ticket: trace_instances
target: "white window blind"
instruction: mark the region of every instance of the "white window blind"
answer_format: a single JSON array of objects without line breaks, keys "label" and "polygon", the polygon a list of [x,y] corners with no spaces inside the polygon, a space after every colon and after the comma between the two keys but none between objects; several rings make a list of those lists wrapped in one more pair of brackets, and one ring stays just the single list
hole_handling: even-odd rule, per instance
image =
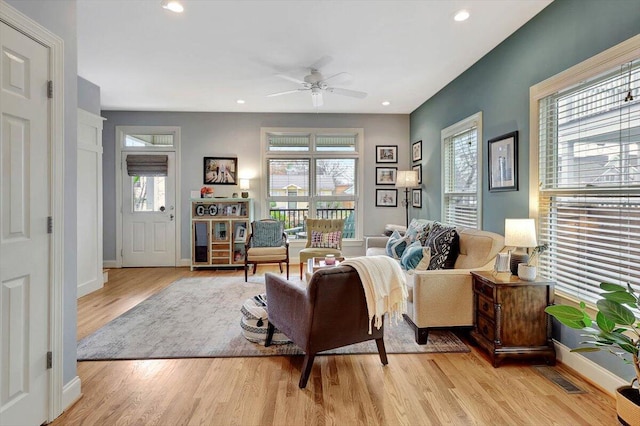
[{"label": "white window blind", "polygon": [[473,228],[481,228],[479,203],[480,195],[479,184],[478,117],[473,116],[443,131],[443,147],[442,154],[443,186],[442,219],[445,223],[462,227]]},{"label": "white window blind", "polygon": [[539,243],[547,243],[550,249],[540,258],[541,274],[555,281],[557,289],[586,301],[595,302],[600,292],[599,283],[603,281],[640,286],[640,164],[640,61],[636,60],[574,86],[545,97],[539,103],[539,173],[540,183],[538,203]]}]

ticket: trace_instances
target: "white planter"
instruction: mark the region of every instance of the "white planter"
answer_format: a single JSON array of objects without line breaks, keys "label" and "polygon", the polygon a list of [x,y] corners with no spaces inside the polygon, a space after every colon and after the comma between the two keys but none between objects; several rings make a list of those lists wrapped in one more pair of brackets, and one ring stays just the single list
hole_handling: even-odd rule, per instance
[{"label": "white planter", "polygon": [[521,280],[528,281],[534,281],[536,278],[537,272],[537,268],[534,266],[529,266],[525,263],[522,263],[518,264],[518,276]]}]

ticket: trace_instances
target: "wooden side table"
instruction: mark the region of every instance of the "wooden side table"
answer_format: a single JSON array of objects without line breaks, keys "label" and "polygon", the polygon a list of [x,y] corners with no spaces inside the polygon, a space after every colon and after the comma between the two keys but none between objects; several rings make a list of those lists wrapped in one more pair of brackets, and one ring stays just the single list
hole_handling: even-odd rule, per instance
[{"label": "wooden side table", "polygon": [[546,280],[524,281],[515,276],[505,273],[495,273],[491,271],[472,272],[474,297],[474,328],[470,335],[478,345],[488,352],[494,367],[498,367],[504,358],[543,358],[549,366],[555,364],[555,350],[551,336],[551,317],[543,310],[554,302],[554,283]]}]

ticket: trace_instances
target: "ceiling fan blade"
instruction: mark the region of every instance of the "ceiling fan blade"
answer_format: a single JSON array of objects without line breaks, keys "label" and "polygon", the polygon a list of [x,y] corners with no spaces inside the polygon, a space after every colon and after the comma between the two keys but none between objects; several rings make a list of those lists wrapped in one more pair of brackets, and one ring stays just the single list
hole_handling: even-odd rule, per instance
[{"label": "ceiling fan blade", "polygon": [[339,88],[327,87],[326,91],[337,94],[347,96],[363,99],[369,95],[365,92]]},{"label": "ceiling fan blade", "polygon": [[295,93],[308,90],[309,89],[294,89],[296,90],[292,90],[274,93],[266,95],[268,97],[272,97],[289,94]]},{"label": "ceiling fan blade", "polygon": [[283,74],[276,74],[277,77],[300,84],[304,85],[307,84],[305,81],[298,78],[293,77]]},{"label": "ceiling fan blade", "polygon": [[352,80],[352,75],[346,72],[340,72],[324,79],[319,83],[326,83],[330,80],[336,80],[332,82],[335,84],[337,83],[341,84],[350,83]]},{"label": "ceiling fan blade", "polygon": [[317,70],[321,70],[322,68],[334,60],[331,56],[325,55],[315,62],[309,66],[309,69]]}]

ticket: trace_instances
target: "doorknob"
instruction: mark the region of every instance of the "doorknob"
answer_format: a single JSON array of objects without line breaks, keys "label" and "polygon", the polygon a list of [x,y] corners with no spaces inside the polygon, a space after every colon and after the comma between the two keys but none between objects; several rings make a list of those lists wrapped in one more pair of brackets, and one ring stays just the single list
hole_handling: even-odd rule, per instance
[{"label": "doorknob", "polygon": [[159,210],[161,211],[159,212],[164,212],[165,211],[165,207],[164,206],[160,206]]},{"label": "doorknob", "polygon": [[173,221],[174,217],[174,215],[172,214],[170,214],[170,221]]}]

